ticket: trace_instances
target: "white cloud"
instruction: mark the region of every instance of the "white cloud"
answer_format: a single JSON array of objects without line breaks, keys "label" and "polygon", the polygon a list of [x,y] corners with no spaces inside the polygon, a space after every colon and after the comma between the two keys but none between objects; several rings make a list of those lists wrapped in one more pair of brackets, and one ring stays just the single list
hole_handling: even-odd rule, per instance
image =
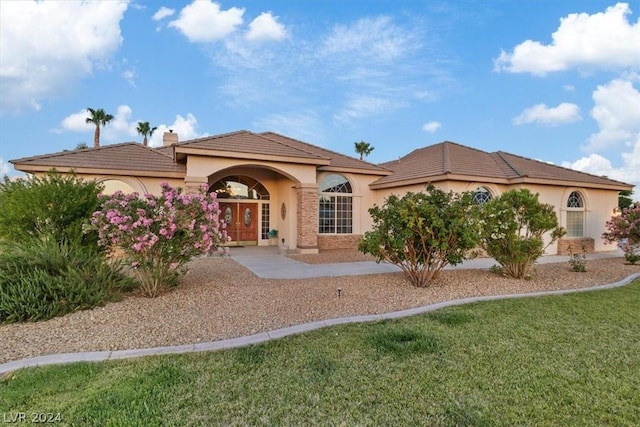
[{"label": "white cloud", "polygon": [[163,146],[163,141],[162,141],[164,132],[171,130],[178,135],[179,141],[183,141],[196,138],[207,136],[207,134],[199,134],[197,130],[198,125],[197,120],[191,113],[188,113],[186,117],[182,117],[181,115],[177,115],[173,124],[162,124],[158,125],[156,130],[149,141],[149,145],[153,147]]},{"label": "white cloud", "polygon": [[287,35],[286,27],[278,22],[278,18],[273,16],[270,12],[263,12],[249,24],[249,29],[245,36],[247,40],[251,41],[270,40],[283,40]]},{"label": "white cloud", "polygon": [[[122,105],[118,107],[113,119],[105,126],[101,128],[101,143],[108,142],[112,143],[117,142],[130,141],[131,137],[137,135],[136,129],[137,121],[131,120],[132,110],[128,105]],[[71,132],[84,133],[90,133],[92,136],[96,126],[85,121],[89,117],[89,113],[85,108],[75,113],[70,114],[61,121],[60,127],[52,130],[55,133]],[[107,113],[111,114],[108,110]]]},{"label": "white cloud", "polygon": [[131,119],[132,115],[132,109],[127,105],[119,105],[113,119],[107,126],[102,129],[102,133],[105,141],[114,143],[126,141],[131,141],[131,137],[135,137],[137,134],[136,129],[137,121]]},{"label": "white cloud", "polygon": [[570,103],[562,103],[555,107],[549,107],[542,103],[526,109],[519,115],[512,120],[514,125],[519,125],[531,123],[539,123],[545,125],[555,125],[575,122],[581,120],[580,110],[577,105]]},{"label": "white cloud", "polygon": [[357,119],[377,115],[384,113],[393,111],[403,107],[405,104],[398,101],[379,97],[364,95],[366,96],[355,96],[351,97],[341,111],[334,115],[334,118],[342,122],[349,121],[352,119]]},{"label": "white cloud", "polygon": [[426,122],[422,127],[423,131],[427,132],[428,133],[434,133],[441,128],[441,123],[437,121]]},{"label": "white cloud", "polygon": [[575,13],[561,19],[559,28],[552,35],[552,43],[545,45],[538,41],[527,40],[515,47],[511,53],[503,51],[494,63],[494,70],[518,73],[526,72],[538,75],[544,75],[550,72],[561,71],[574,67],[586,71],[594,69],[620,69],[640,67],[640,19],[634,24],[629,22],[628,17],[632,12],[627,3],[618,3],[602,12],[591,15],[584,13]]},{"label": "white cloud", "polygon": [[598,154],[594,153],[573,162],[563,162],[562,166],[585,172],[591,173],[600,176],[604,175],[610,178],[631,184],[636,186],[635,191],[636,199],[640,199],[640,168],[640,133],[630,145],[630,151],[621,153],[623,164],[619,167],[614,167],[609,159]]},{"label": "white cloud", "polygon": [[163,6],[152,16],[152,20],[159,21],[167,17],[174,15],[175,11],[174,9],[168,8]]},{"label": "white cloud", "polygon": [[[246,38],[246,32],[224,38],[223,49],[215,49],[211,56],[217,65],[229,71],[227,80],[221,82],[219,87],[225,95],[225,102],[231,106],[254,106],[259,104],[290,111],[293,105],[303,111],[308,108],[308,100],[319,94],[332,90],[341,94],[337,97],[321,96],[323,104],[313,109],[327,111],[338,121],[344,122],[394,111],[417,102],[430,102],[436,99],[452,82],[443,66],[434,62],[431,50],[426,49],[430,41],[420,23],[414,20],[398,22],[389,17],[365,18],[330,28],[327,33],[311,40],[295,39],[289,33],[282,43],[274,44],[251,43]],[[316,85],[309,85],[310,78],[316,81]]]},{"label": "white cloud", "polygon": [[134,68],[130,68],[125,70],[121,73],[121,75],[132,87],[136,87],[135,79],[136,75],[136,72]]},{"label": "white cloud", "polygon": [[4,161],[2,157],[0,157],[0,179],[6,175],[9,175],[11,168],[10,164]]},{"label": "white cloud", "polygon": [[65,117],[61,122],[60,127],[52,130],[52,132],[57,133],[61,133],[65,131],[78,132],[86,132],[94,130],[94,125],[85,122],[89,116],[89,112],[86,108],[75,113],[73,113]]},{"label": "white cloud", "polygon": [[[144,121],[140,119],[133,119],[133,112],[130,106],[126,105],[119,105],[115,114],[111,113],[114,117],[107,125],[101,128],[101,144],[126,142],[129,141],[142,141],[136,130],[139,121]],[[189,112],[186,117],[177,114],[175,121],[171,124],[159,124],[151,123],[151,127],[158,127],[148,142],[150,146],[162,146],[162,134],[170,129],[177,133],[181,141],[206,136],[206,134],[199,134],[197,130],[198,124],[196,118]],[[62,120],[59,128],[51,130],[56,133],[71,132],[86,133],[92,137],[96,126],[85,121],[89,116],[88,110],[84,109],[80,111],[69,115]]]},{"label": "white cloud", "polygon": [[25,109],[39,110],[44,100],[59,97],[72,90],[78,80],[91,75],[95,69],[107,64],[122,43],[120,23],[128,6],[128,0],[103,2],[29,1],[0,1],[0,88],[0,113],[18,113]]},{"label": "white cloud", "polygon": [[594,106],[591,111],[591,115],[599,127],[599,132],[589,137],[585,150],[590,151],[596,151],[625,142],[633,141],[640,133],[640,91],[634,87],[632,80],[640,80],[638,74],[628,74],[627,76],[613,80],[606,84],[597,87],[593,94]]},{"label": "white cloud", "polygon": [[323,127],[323,121],[315,111],[305,110],[307,111],[297,111],[286,114],[272,114],[255,121],[253,124],[255,128],[267,131],[272,131],[286,135],[305,141],[311,141],[315,144],[321,144],[325,133]]},{"label": "white cloud", "polygon": [[575,86],[567,84],[568,85],[563,85],[563,90],[570,92],[575,91]]},{"label": "white cloud", "polygon": [[209,0],[194,0],[193,2],[182,9],[178,19],[170,22],[168,25],[177,29],[181,32],[192,42],[200,42],[204,43],[219,40],[232,33],[242,24],[243,20],[244,8],[233,7],[226,10],[221,10],[220,5]]},{"label": "white cloud", "polygon": [[132,65],[130,65],[128,59],[123,59],[121,64],[122,70],[120,74],[132,87],[136,88],[136,79],[137,75],[136,68]]},{"label": "white cloud", "polygon": [[354,54],[385,62],[391,62],[416,49],[419,45],[419,40],[416,35],[400,27],[393,24],[391,18],[384,16],[374,18],[365,18],[361,19],[351,26],[338,25],[324,41],[322,53],[328,56],[339,54]]}]

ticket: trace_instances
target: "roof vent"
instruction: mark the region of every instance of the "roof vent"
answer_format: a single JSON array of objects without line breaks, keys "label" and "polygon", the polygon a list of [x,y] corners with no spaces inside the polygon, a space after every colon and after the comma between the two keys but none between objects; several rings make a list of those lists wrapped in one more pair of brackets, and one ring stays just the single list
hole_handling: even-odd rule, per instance
[{"label": "roof vent", "polygon": [[163,146],[171,146],[178,143],[178,135],[177,133],[173,133],[173,130],[169,130],[169,132],[164,132],[163,137]]}]

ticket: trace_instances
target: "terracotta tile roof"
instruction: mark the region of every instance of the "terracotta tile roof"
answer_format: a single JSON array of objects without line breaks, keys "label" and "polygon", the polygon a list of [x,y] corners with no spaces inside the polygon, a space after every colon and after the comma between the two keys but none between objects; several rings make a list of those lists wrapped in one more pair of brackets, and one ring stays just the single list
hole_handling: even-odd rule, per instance
[{"label": "terracotta tile roof", "polygon": [[161,146],[159,147],[154,147],[153,150],[157,152],[165,155],[172,159],[173,159],[173,147],[169,146]]},{"label": "terracotta tile roof", "polygon": [[263,135],[244,130],[236,132],[205,137],[197,139],[181,142],[175,145],[177,153],[185,148],[240,153],[245,153],[255,155],[263,155],[283,157],[288,157],[313,160],[322,160],[326,162],[329,158],[289,144],[285,144],[281,142]]},{"label": "terracotta tile roof", "polygon": [[534,180],[550,181],[549,184],[559,181],[570,181],[586,185],[617,187],[621,189],[630,189],[632,185],[609,179],[553,165],[500,151],[494,153],[490,153],[448,141],[441,143],[418,149],[397,160],[380,165],[393,171],[392,175],[383,177],[371,184],[371,188],[380,188],[395,187],[408,184],[415,184],[448,179],[453,175],[458,179],[465,179],[477,181],[500,182],[509,183],[517,180],[530,183]]},{"label": "terracotta tile roof", "polygon": [[587,173],[539,161],[500,151],[496,153],[523,176],[528,178],[545,179],[560,181],[573,181],[582,183],[606,185],[619,185],[631,188],[631,184],[629,184],[601,176],[594,175]]},{"label": "terracotta tile roof", "polygon": [[[339,153],[329,150],[301,141],[273,132],[264,132],[259,134],[273,140],[305,151],[315,155],[330,159],[330,168],[359,169],[389,175],[390,171],[380,166]],[[328,169],[326,166],[321,166],[319,170]]]},{"label": "terracotta tile roof", "polygon": [[152,148],[133,142],[124,143],[102,146],[98,148],[90,148],[65,151],[56,153],[11,160],[17,170],[27,171],[42,170],[47,170],[51,168],[64,169],[72,169],[85,171],[95,169],[116,171],[140,171],[149,176],[164,176],[168,174],[184,174],[186,170],[185,166],[174,162],[171,157]]}]

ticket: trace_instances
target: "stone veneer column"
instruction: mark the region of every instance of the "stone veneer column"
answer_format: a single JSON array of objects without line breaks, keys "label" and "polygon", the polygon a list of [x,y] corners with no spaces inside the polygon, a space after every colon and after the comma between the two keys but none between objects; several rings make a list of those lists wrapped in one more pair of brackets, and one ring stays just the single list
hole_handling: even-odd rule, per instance
[{"label": "stone veneer column", "polygon": [[185,194],[193,193],[197,193],[201,188],[202,184],[208,184],[208,179],[207,177],[185,176]]},{"label": "stone veneer column", "polygon": [[305,183],[296,185],[297,199],[297,248],[300,253],[318,253],[318,241],[317,237],[318,221],[318,184],[314,183]]}]

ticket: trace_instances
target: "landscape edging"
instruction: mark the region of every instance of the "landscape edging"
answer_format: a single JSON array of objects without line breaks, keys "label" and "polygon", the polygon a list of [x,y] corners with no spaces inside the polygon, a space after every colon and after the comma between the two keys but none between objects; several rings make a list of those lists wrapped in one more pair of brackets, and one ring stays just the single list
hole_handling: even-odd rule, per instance
[{"label": "landscape edging", "polygon": [[598,285],[586,288],[543,291],[526,293],[471,297],[440,302],[418,307],[381,314],[362,315],[316,321],[287,327],[245,336],[215,341],[193,344],[135,349],[70,353],[61,353],[16,360],[0,364],[0,376],[19,369],[42,366],[80,362],[94,362],[157,355],[178,354],[190,352],[213,351],[242,347],[265,342],[340,324],[369,322],[382,320],[402,318],[426,313],[443,308],[485,301],[557,295],[610,289],[627,285],[640,277],[640,273],[635,273],[619,281],[610,284]]}]

